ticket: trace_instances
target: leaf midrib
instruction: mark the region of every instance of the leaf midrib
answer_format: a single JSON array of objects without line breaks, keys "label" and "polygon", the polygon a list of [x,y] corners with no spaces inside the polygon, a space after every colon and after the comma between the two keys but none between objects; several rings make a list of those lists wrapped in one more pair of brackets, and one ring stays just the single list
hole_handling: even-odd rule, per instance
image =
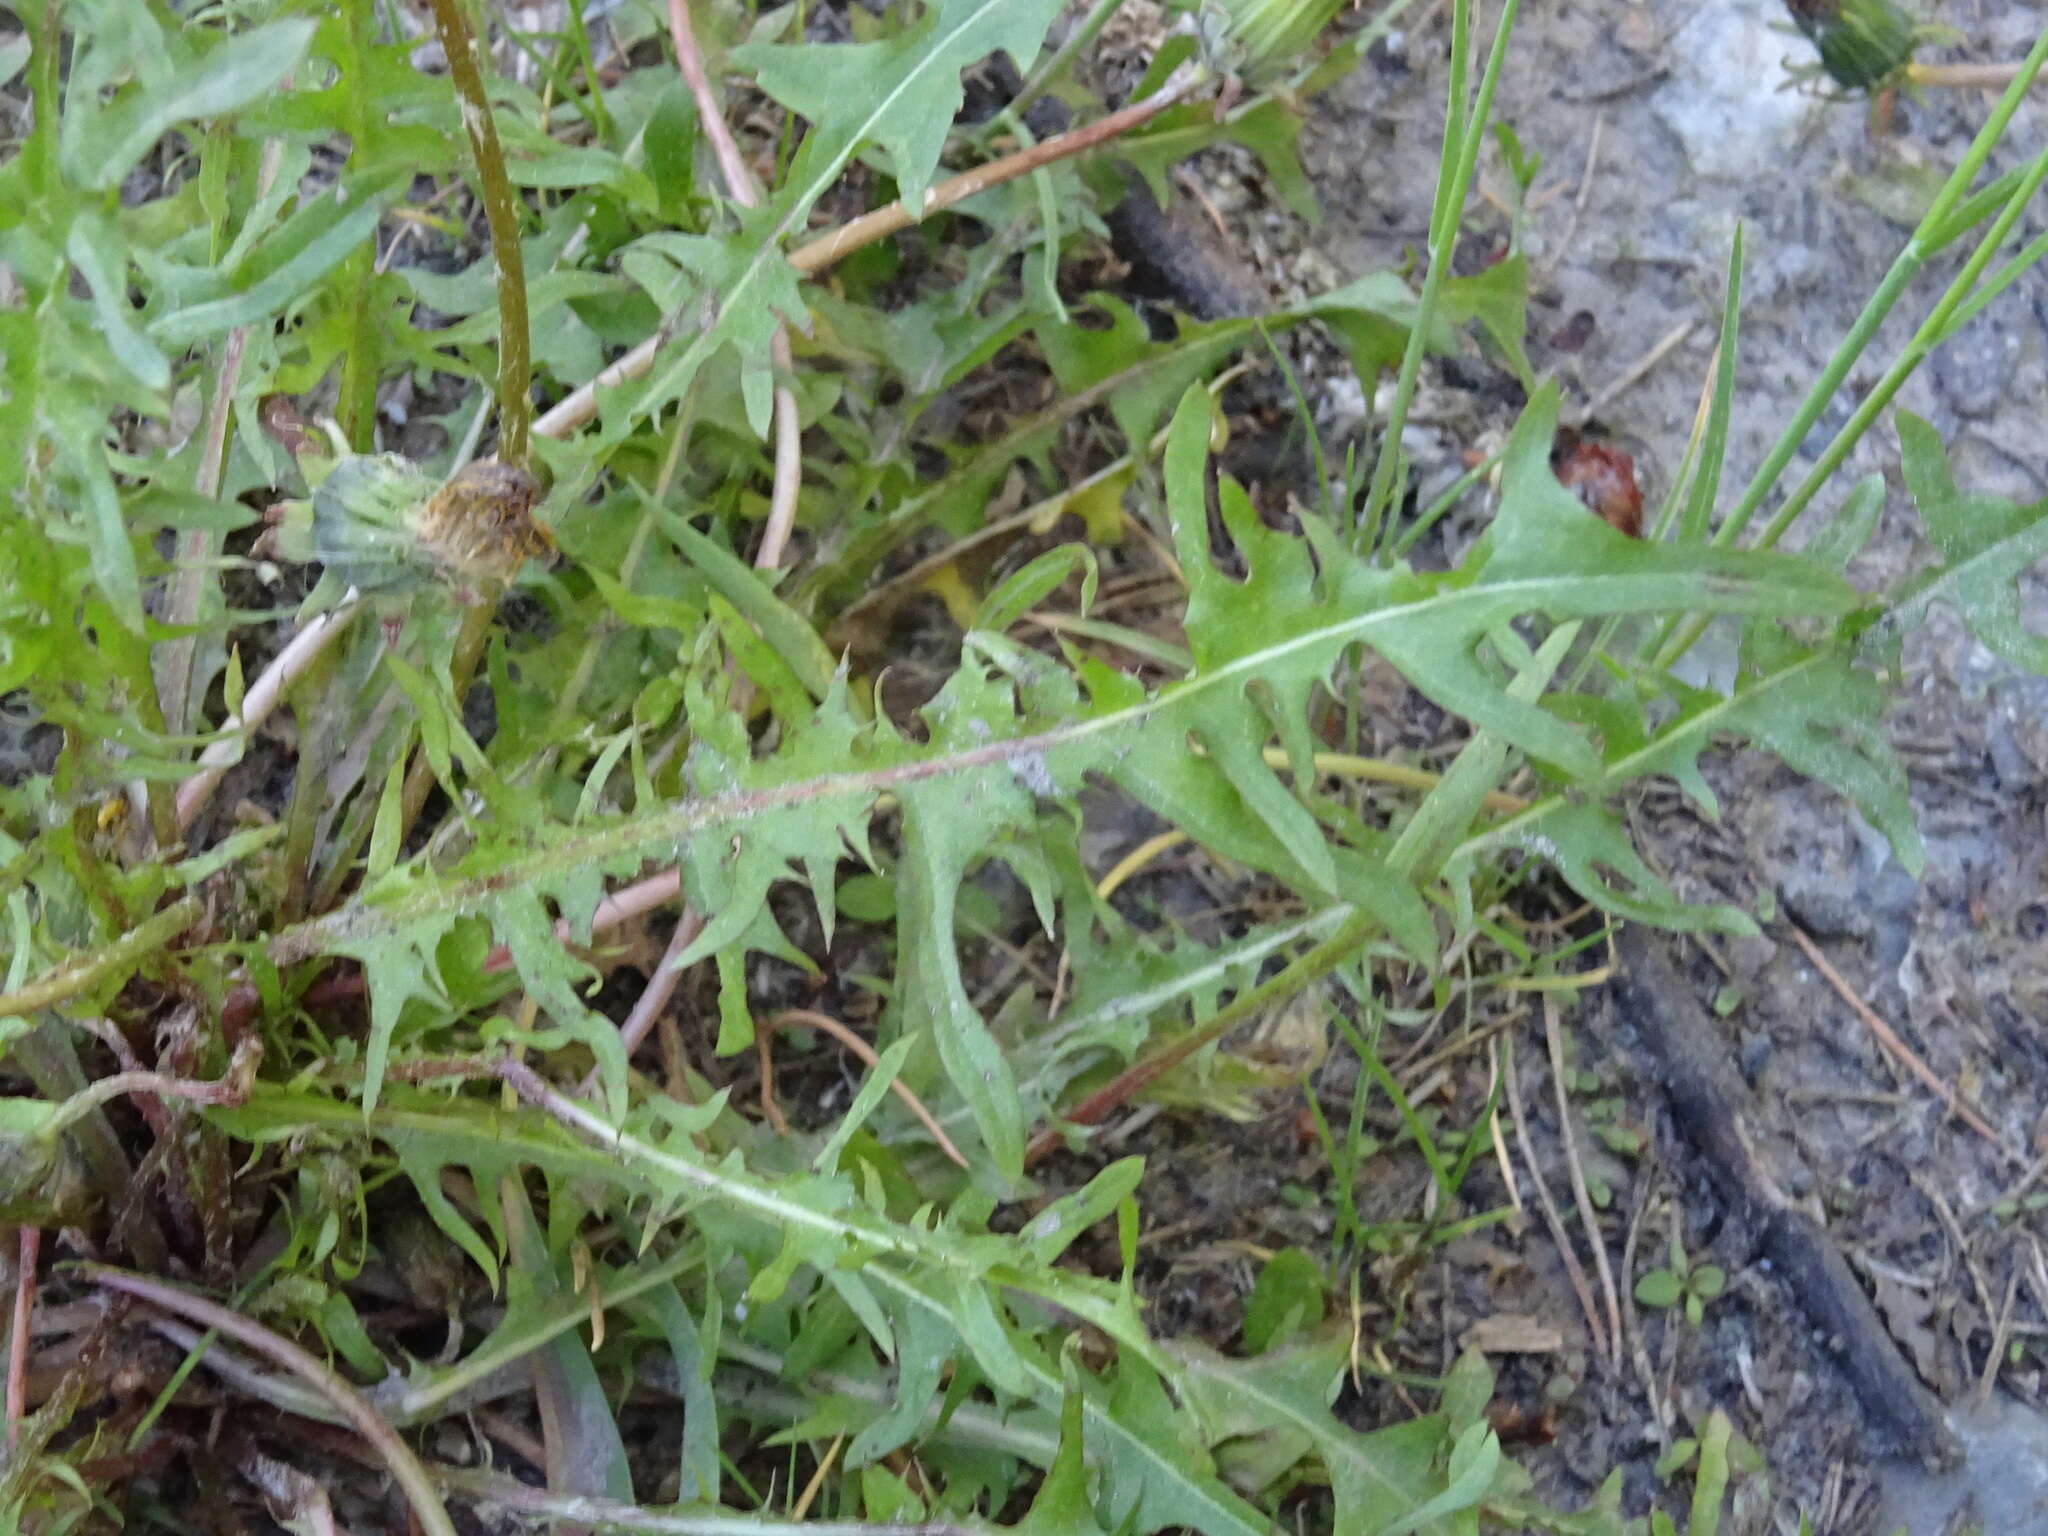
[{"label": "leaf midrib", "polygon": [[[321,953],[329,939],[345,936],[354,942],[399,929],[438,912],[479,908],[498,890],[527,885],[569,870],[622,858],[647,845],[672,844],[710,828],[746,820],[794,805],[842,799],[863,800],[906,786],[1079,746],[1195,702],[1215,690],[1232,688],[1286,669],[1303,653],[1343,648],[1421,618],[1437,620],[1470,606],[1525,612],[1628,612],[1662,606],[1643,598],[1608,609],[1585,605],[1586,594],[1606,585],[1669,585],[1671,606],[1698,607],[1697,577],[1690,572],[1550,576],[1514,579],[1444,592],[1350,616],[1253,651],[1137,703],[1047,730],[934,758],[920,758],[857,773],[834,774],[692,801],[645,819],[603,829],[511,863],[496,871],[379,907],[358,903],[285,930],[270,941],[269,953],[280,963]],[[1808,613],[1821,593],[1809,582],[1785,594],[1779,606]],[[1753,584],[1746,591],[1768,593],[1771,589]]]}]

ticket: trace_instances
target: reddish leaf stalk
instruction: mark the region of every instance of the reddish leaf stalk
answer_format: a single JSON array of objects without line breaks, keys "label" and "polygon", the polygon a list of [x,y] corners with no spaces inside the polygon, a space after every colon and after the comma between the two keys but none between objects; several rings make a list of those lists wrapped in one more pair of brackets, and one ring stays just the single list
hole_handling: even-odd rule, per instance
[{"label": "reddish leaf stalk", "polygon": [[124,1071],[98,1079],[68,1099],[52,1123],[52,1130],[71,1124],[91,1110],[128,1094],[145,1095],[158,1100],[173,1099],[200,1105],[234,1105],[247,1101],[262,1054],[261,1041],[249,1035],[238,1048],[227,1072],[217,1081],[186,1079],[148,1070]]},{"label": "reddish leaf stalk", "polygon": [[18,1229],[18,1275],[13,1308],[6,1388],[7,1443],[11,1452],[18,1444],[20,1426],[26,1413],[28,1353],[37,1283],[42,1233],[37,1226],[25,1225]]},{"label": "reddish leaf stalk", "polygon": [[922,209],[914,214],[899,201],[865,214],[795,250],[790,257],[790,264],[806,276],[835,264],[847,255],[971,197],[1056,162],[1092,150],[1143,125],[1184,98],[1200,80],[1192,76],[1091,123],[940,182],[925,193]]}]

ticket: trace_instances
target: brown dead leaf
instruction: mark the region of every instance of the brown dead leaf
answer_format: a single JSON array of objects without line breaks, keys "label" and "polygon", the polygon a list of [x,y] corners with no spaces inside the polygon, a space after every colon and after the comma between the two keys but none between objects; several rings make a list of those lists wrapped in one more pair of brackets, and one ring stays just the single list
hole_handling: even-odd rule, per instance
[{"label": "brown dead leaf", "polygon": [[1873,1298],[1894,1340],[1908,1356],[1921,1379],[1932,1387],[1939,1379],[1939,1345],[1932,1324],[1934,1308],[1930,1297],[1903,1284],[1880,1272],[1872,1272],[1868,1276],[1872,1284]]}]

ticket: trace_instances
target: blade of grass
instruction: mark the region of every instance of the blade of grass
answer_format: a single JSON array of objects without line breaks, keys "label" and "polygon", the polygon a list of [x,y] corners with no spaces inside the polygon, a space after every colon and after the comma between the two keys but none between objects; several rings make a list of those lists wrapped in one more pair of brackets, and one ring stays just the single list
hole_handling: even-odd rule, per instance
[{"label": "blade of grass", "polygon": [[1679,520],[1678,540],[1683,546],[1705,543],[1707,528],[1719,490],[1726,449],[1735,380],[1739,364],[1738,344],[1744,233],[1739,223],[1732,239],[1725,287],[1721,335],[1715,368],[1713,399],[1700,449],[1699,471],[1692,485]]},{"label": "blade of grass", "polygon": [[1467,113],[1464,100],[1466,40],[1470,29],[1471,0],[1453,0],[1454,32],[1449,122],[1440,161],[1439,182],[1428,242],[1428,268],[1403,355],[1366,504],[1353,546],[1361,551],[1377,548],[1394,521],[1390,515],[1402,459],[1401,438],[1444,285],[1448,278],[1465,201],[1473,181],[1485,123],[1503,67],[1519,0],[1506,0],[1478,92]]},{"label": "blade of grass", "polygon": [[1848,333],[1788,426],[1749,482],[1737,504],[1716,535],[1716,543],[1731,544],[1741,536],[1905,290],[1932,254],[1954,236],[1945,227],[2021,105],[2034,77],[2048,60],[2048,30],[2044,30],[2015,78]]}]

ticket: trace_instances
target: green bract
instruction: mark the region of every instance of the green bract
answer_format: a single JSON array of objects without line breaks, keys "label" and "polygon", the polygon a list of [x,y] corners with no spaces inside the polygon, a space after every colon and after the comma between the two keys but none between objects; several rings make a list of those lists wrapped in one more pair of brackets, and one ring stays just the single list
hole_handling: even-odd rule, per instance
[{"label": "green bract", "polygon": [[414,511],[434,492],[435,482],[415,465],[393,455],[359,455],[341,461],[316,490],[312,499],[312,557],[348,584],[367,592],[411,590],[423,585],[430,574],[409,528]]},{"label": "green bract", "polygon": [[1198,25],[1213,64],[1255,85],[1265,83],[1290,69],[1341,9],[1345,0],[1203,0]]}]

